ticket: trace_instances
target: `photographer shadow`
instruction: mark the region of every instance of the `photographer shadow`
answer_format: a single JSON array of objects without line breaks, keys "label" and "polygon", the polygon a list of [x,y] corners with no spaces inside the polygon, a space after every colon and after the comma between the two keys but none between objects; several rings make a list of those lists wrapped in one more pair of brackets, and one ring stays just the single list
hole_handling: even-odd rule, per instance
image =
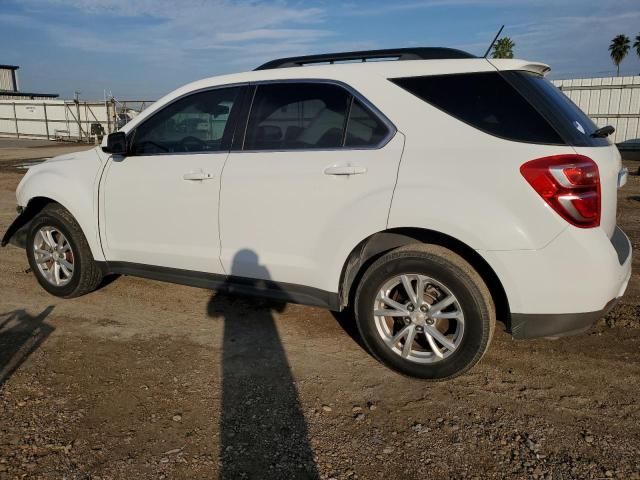
[{"label": "photographer shadow", "polygon": [[[283,312],[288,296],[271,282],[268,270],[259,264],[257,255],[249,250],[241,250],[234,258],[230,276],[237,281],[227,281],[211,298],[207,306],[209,316],[224,319],[222,362],[222,387],[220,437],[220,479],[248,478],[253,479],[279,478],[296,479],[319,479],[309,440],[307,427],[292,373],[275,323],[274,312]],[[233,296],[246,293],[249,287],[269,288],[274,291],[275,300],[270,300]],[[237,277],[243,277],[247,269],[262,280],[243,280],[240,284]]]},{"label": "photographer shadow", "polygon": [[0,313],[0,387],[6,382],[28,358],[31,354],[37,350],[53,331],[54,327],[44,322],[54,307],[49,306],[36,316],[31,315],[23,309]]}]

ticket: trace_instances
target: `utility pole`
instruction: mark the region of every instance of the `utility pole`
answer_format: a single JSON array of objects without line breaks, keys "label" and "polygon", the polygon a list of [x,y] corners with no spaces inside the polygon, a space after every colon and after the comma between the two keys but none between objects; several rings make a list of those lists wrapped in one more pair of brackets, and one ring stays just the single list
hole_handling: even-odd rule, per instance
[{"label": "utility pole", "polygon": [[80,93],[82,92],[76,91],[74,93],[74,102],[76,105],[76,110],[78,126],[78,141],[82,141],[83,139],[83,133],[80,116],[79,99]]}]

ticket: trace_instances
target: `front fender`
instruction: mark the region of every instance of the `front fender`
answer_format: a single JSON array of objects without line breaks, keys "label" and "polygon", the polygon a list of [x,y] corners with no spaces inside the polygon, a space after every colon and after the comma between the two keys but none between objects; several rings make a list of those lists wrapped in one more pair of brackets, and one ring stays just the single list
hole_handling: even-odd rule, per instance
[{"label": "front fender", "polygon": [[100,261],[104,260],[99,237],[97,207],[97,192],[100,173],[102,169],[100,160],[94,150],[80,153],[75,157],[56,159],[31,168],[20,183],[16,192],[18,204],[25,207],[23,214],[18,217],[10,227],[5,235],[8,243],[15,237],[15,242],[19,243],[21,235],[17,234],[25,229],[26,224],[40,211],[36,206],[51,201],[58,203],[68,210],[81,227],[95,260]]}]

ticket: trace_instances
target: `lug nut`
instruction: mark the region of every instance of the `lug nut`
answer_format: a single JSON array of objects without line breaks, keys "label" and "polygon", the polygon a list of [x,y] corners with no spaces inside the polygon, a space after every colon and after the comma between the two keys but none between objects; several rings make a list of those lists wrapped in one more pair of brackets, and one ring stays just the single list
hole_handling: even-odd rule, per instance
[{"label": "lug nut", "polygon": [[420,326],[417,326],[416,329],[418,332],[422,332],[423,330],[424,329]]},{"label": "lug nut", "polygon": [[428,309],[427,308],[425,305],[422,305],[420,308],[421,312],[426,313]]},{"label": "lug nut", "polygon": [[414,311],[414,306],[412,305],[408,305],[407,309],[411,312]]}]

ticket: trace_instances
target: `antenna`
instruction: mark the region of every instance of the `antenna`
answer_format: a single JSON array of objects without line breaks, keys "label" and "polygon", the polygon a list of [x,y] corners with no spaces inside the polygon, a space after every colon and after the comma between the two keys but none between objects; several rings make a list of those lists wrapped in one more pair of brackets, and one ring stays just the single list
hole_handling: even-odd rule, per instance
[{"label": "antenna", "polygon": [[487,58],[491,50],[498,38],[504,28],[504,25],[502,25],[489,46],[484,55],[483,58]]}]

